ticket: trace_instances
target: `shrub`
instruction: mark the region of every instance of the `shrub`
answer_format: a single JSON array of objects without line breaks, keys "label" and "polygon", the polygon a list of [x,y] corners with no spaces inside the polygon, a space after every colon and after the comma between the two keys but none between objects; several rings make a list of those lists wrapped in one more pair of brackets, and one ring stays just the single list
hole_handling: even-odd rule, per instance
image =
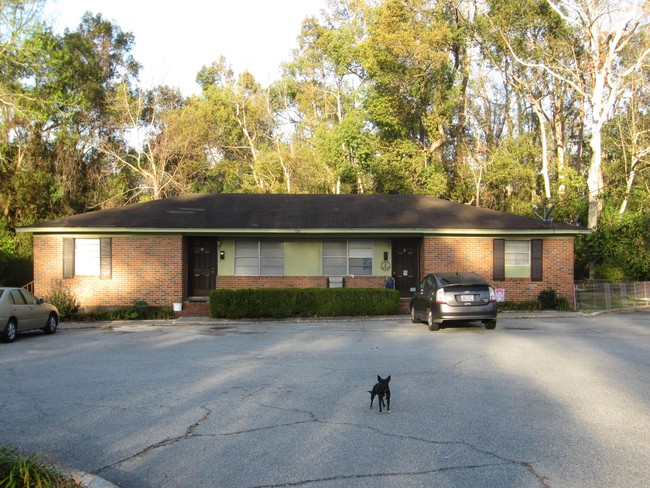
[{"label": "shrub", "polygon": [[55,488],[79,488],[80,485],[73,480],[61,474],[49,464],[42,461],[36,455],[28,456],[21,455],[17,451],[4,447],[0,447],[0,486],[4,488],[25,488],[32,487]]},{"label": "shrub", "polygon": [[336,288],[292,288],[290,289],[245,289],[239,290],[217,289],[210,292],[210,315],[215,318],[280,318],[289,317],[382,315],[395,313],[399,303],[399,291],[384,289]]},{"label": "shrub", "polygon": [[84,321],[105,321],[128,320],[161,320],[174,319],[175,317],[171,307],[162,307],[148,306],[144,301],[136,301],[132,307],[122,308],[101,312],[93,312],[80,315],[78,319]]},{"label": "shrub", "polygon": [[574,310],[570,305],[567,299],[563,297],[559,297],[557,300],[557,304],[556,309],[559,311],[574,311]]},{"label": "shrub", "polygon": [[553,310],[557,309],[558,305],[558,299],[557,292],[552,289],[541,290],[538,296],[538,300],[543,310]]},{"label": "shrub", "polygon": [[525,301],[516,302],[512,301],[500,302],[497,303],[497,311],[519,311],[532,312],[541,310],[541,305],[539,301],[535,300]]},{"label": "shrub", "polygon": [[613,282],[622,282],[628,280],[629,278],[626,273],[622,266],[617,265],[608,263],[604,263],[596,267],[595,272],[595,278],[598,279]]},{"label": "shrub", "polygon": [[45,300],[49,303],[57,307],[61,321],[66,321],[76,318],[80,310],[80,305],[75,294],[73,293],[69,287],[60,282],[59,282],[51,289],[50,294],[45,297]]}]

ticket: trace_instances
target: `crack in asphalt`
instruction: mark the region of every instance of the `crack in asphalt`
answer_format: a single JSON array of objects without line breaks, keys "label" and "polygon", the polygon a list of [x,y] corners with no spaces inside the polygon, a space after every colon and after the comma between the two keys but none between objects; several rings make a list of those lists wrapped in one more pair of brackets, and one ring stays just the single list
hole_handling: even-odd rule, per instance
[{"label": "crack in asphalt", "polygon": [[205,411],[203,417],[192,424],[187,428],[184,434],[178,436],[167,438],[148,446],[134,454],[131,455],[91,472],[93,474],[98,474],[106,470],[133,459],[143,456],[156,449],[174,444],[182,440],[190,439],[195,436],[195,431],[212,413],[211,409],[207,406],[200,407]]},{"label": "crack in asphalt", "polygon": [[257,485],[249,488],[276,488],[298,486],[305,486],[314,483],[333,481],[355,480],[373,478],[405,477],[440,473],[450,471],[482,468],[508,464],[509,463],[487,463],[489,464],[469,465],[447,467],[421,471],[401,472],[370,473],[364,474],[343,475],[290,482],[274,484]]},{"label": "crack in asphalt", "polygon": [[206,405],[201,407],[205,412],[203,416],[187,428],[184,434],[168,438],[150,445],[134,454],[114,462],[93,472],[97,474],[133,459],[143,456],[156,449],[174,444],[195,437],[220,437],[242,435],[262,431],[313,423],[338,426],[345,426],[369,430],[379,435],[406,440],[420,442],[431,445],[448,445],[461,446],[473,451],[495,458],[496,462],[491,463],[451,466],[419,471],[414,471],[355,474],[310,479],[274,484],[257,485],[249,488],[275,488],[297,486],[305,486],[313,483],[385,477],[394,477],[411,476],[432,474],[469,469],[478,469],[488,467],[513,465],[523,467],[541,484],[542,488],[551,488],[546,477],[537,472],[531,463],[519,460],[511,459],[475,445],[467,441],[443,441],[428,439],[421,437],[391,433],[387,433],[375,427],[347,422],[334,422],[321,419],[311,411],[279,407],[258,402],[253,402],[266,408],[307,415],[309,419],[270,425],[250,429],[212,434],[199,434],[195,431],[211,416],[212,410]]}]

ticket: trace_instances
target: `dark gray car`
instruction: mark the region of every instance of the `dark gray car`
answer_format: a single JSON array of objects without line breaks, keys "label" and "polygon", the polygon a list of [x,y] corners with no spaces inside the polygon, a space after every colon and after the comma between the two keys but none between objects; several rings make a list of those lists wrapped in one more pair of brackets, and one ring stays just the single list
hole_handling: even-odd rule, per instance
[{"label": "dark gray car", "polygon": [[411,301],[411,319],[414,324],[426,320],[430,330],[437,331],[446,321],[481,321],[487,329],[495,329],[497,320],[496,297],[494,289],[482,278],[474,273],[433,273],[425,276],[419,284]]}]

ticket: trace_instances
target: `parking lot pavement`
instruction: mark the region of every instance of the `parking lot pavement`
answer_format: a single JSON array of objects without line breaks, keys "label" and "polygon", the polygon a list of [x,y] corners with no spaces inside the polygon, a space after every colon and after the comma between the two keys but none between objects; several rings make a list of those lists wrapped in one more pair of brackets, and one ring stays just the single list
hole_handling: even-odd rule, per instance
[{"label": "parking lot pavement", "polygon": [[[95,327],[63,325],[56,335],[25,334],[11,344],[0,344],[0,408],[0,443],[48,454],[57,462],[94,474],[122,487],[184,487],[207,486],[242,487],[287,486],[340,487],[477,487],[650,487],[650,400],[647,382],[650,371],[650,315],[647,311],[620,315],[520,317],[502,314],[493,332],[472,324],[446,328],[435,333],[402,317],[371,319],[211,322],[174,328],[161,323],[110,323]],[[391,414],[369,409],[369,392],[378,375],[391,376]]]}]

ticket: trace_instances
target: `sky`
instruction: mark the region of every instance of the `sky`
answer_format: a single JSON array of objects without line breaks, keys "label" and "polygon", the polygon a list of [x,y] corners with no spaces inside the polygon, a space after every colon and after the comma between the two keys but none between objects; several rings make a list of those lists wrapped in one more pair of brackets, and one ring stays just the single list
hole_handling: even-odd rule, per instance
[{"label": "sky", "polygon": [[178,0],[173,2],[157,0],[49,0],[44,14],[53,22],[56,32],[62,33],[65,28],[75,30],[85,12],[101,13],[104,18],[118,24],[123,31],[134,33],[135,45],[132,51],[133,57],[143,65],[139,78],[144,88],[162,84],[178,87],[186,97],[200,90],[194,79],[202,66],[210,64],[223,55],[236,73],[249,70],[261,84],[266,85],[279,78],[279,65],[290,58],[292,49],[297,47],[297,39],[303,19],[309,16],[317,16],[326,5],[326,0]]}]

